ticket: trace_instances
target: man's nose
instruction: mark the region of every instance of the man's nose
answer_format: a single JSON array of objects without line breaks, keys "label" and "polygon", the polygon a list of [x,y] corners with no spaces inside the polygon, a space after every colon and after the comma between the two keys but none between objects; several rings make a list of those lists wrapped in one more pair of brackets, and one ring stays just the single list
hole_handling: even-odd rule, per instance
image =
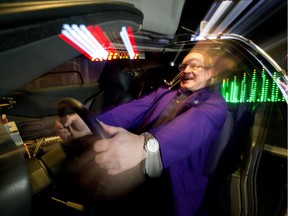
[{"label": "man's nose", "polygon": [[188,70],[183,70],[181,76],[182,79],[185,79],[190,77],[193,76],[193,72]]},{"label": "man's nose", "polygon": [[184,75],[185,74],[191,74],[193,71],[187,67],[186,66],[185,70],[182,71]]}]

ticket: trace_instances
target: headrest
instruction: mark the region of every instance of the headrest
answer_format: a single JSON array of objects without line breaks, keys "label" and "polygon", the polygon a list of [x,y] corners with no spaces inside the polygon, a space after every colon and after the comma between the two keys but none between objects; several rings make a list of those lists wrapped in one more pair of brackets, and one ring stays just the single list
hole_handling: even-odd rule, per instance
[{"label": "headrest", "polygon": [[127,90],[130,88],[131,82],[131,78],[129,74],[124,70],[126,65],[125,64],[124,60],[120,61],[114,60],[107,62],[103,69],[100,77],[98,81],[101,89],[108,89],[115,88],[120,89]]}]

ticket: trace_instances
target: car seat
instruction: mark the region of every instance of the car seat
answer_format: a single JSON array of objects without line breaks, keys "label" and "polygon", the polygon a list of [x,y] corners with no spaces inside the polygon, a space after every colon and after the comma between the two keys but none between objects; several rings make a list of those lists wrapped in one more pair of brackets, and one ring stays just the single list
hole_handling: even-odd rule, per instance
[{"label": "car seat", "polygon": [[[228,171],[223,172],[223,159],[226,153],[225,151],[228,147],[229,143],[234,127],[234,121],[232,112],[227,111],[226,119],[222,128],[218,136],[211,144],[206,156],[206,159],[203,171],[203,174],[208,177],[208,183],[204,197],[201,205],[196,215],[198,216],[202,216],[217,215],[217,213],[223,216],[226,214],[220,208],[219,202],[221,202],[219,199],[219,195],[221,188],[225,183],[226,173],[228,176]],[[221,82],[219,82],[219,77],[216,76],[212,78],[208,87],[209,91],[216,92],[221,92]]]},{"label": "car seat", "polygon": [[207,154],[204,169],[204,175],[208,177],[208,182],[205,194],[200,207],[196,215],[201,216],[220,215],[225,216],[224,211],[223,213],[219,205],[220,199],[219,195],[222,187],[225,182],[225,176],[218,169],[222,164],[221,162],[224,151],[228,144],[233,130],[234,122],[232,115],[228,110],[224,125],[219,134],[217,138],[211,144]]},{"label": "car seat", "polygon": [[97,114],[116,105],[126,102],[134,98],[131,88],[132,77],[124,70],[126,61],[122,60],[114,60],[106,63],[104,67],[100,77],[98,81],[99,82],[100,92],[92,98],[90,103],[89,110],[94,113]]}]

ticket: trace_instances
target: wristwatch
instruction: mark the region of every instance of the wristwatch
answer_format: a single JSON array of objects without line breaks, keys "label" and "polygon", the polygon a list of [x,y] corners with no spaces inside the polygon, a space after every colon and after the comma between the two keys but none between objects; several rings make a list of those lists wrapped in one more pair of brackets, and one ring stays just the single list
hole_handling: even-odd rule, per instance
[{"label": "wristwatch", "polygon": [[150,133],[146,132],[142,133],[143,137],[144,135],[145,141],[144,139],[144,144],[143,148],[149,153],[157,153],[159,150],[159,144],[155,137]]},{"label": "wristwatch", "polygon": [[144,143],[143,147],[144,149],[147,153],[147,155],[145,159],[145,173],[150,177],[155,178],[160,176],[162,172],[162,163],[160,153],[159,144],[156,138],[152,134],[148,132],[145,132],[141,134],[144,136]]}]

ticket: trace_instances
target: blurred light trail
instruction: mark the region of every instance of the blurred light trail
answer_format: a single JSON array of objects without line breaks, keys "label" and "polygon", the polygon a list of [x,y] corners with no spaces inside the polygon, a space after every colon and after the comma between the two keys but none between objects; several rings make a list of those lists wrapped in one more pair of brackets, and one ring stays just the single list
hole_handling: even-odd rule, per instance
[{"label": "blurred light trail", "polygon": [[253,0],[244,0],[246,1],[241,1],[236,4],[231,11],[225,18],[218,26],[213,32],[213,33],[217,34],[221,32],[224,32],[227,28],[235,19],[239,17],[239,16],[247,7],[252,1]]},{"label": "blurred light trail", "polygon": [[217,9],[213,15],[204,28],[200,34],[200,35],[204,35],[209,34],[211,29],[213,28],[216,23],[225,13],[225,11],[227,11],[229,7],[233,2],[231,1],[223,1]]}]

